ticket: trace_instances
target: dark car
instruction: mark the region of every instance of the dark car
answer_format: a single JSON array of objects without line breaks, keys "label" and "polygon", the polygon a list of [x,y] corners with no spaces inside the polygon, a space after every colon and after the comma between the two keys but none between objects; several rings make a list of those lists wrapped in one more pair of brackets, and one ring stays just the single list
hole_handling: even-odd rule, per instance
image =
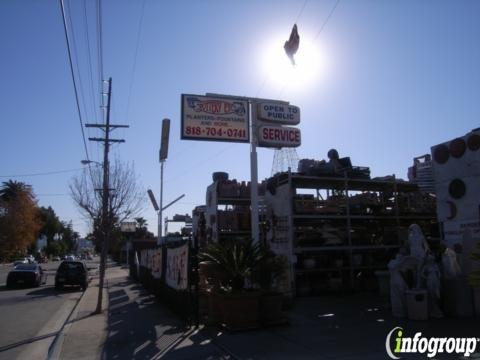
[{"label": "dark car", "polygon": [[10,288],[16,285],[39,286],[46,283],[46,275],[43,270],[39,265],[35,263],[31,264],[20,263],[13,268],[9,273],[7,279],[7,287]]},{"label": "dark car", "polygon": [[88,286],[89,277],[88,273],[88,269],[85,263],[80,261],[63,261],[60,265],[56,273],[55,280],[55,289],[62,289],[65,285],[74,286],[80,286],[84,291]]}]

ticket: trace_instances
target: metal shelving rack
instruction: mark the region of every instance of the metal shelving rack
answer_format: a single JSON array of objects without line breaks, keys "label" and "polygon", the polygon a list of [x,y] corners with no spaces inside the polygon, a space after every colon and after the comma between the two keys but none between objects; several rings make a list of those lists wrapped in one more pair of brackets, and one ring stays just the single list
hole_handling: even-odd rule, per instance
[{"label": "metal shelving rack", "polygon": [[[399,198],[402,194],[419,192],[417,184],[398,180],[394,177],[377,180],[342,177],[332,177],[308,176],[296,173],[287,172],[278,175],[270,181],[276,189],[282,189],[279,196],[277,191],[271,197],[280,196],[286,200],[285,209],[281,209],[283,217],[288,217],[289,237],[293,259],[311,256],[329,256],[331,260],[337,256],[342,259],[337,266],[318,266],[312,269],[302,269],[300,260],[294,268],[295,273],[293,279],[303,276],[320,273],[342,273],[351,288],[355,288],[355,278],[359,271],[386,269],[386,262],[372,262],[368,264],[359,263],[357,254],[361,257],[369,257],[371,261],[376,256],[386,256],[402,245],[400,233],[413,223],[426,224],[430,225],[436,222],[435,208],[430,212],[409,213],[401,210],[399,204]],[[308,189],[317,191],[317,200],[320,191],[343,193],[344,202],[341,213],[299,213],[296,209],[297,189]],[[363,193],[376,193],[381,199],[390,198],[390,209],[383,208],[381,214],[372,214],[352,213],[350,204],[352,197],[352,192]],[[307,228],[321,230],[324,225],[340,230],[346,235],[343,240],[344,244],[326,245],[322,244],[314,245],[310,244],[306,245],[299,242],[299,234]],[[357,240],[351,237],[356,228],[369,228],[374,225],[385,233],[386,229],[396,228],[396,241],[386,241],[385,236],[377,243],[358,244]],[[307,238],[306,230],[302,232]]]}]

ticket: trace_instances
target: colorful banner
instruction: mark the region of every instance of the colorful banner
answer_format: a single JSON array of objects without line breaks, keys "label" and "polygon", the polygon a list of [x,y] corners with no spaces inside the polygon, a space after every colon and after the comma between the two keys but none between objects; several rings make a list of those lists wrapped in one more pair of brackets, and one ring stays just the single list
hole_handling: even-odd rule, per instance
[{"label": "colorful banner", "polygon": [[165,277],[167,285],[172,288],[178,290],[186,290],[188,285],[188,243],[180,247],[171,249],[167,249],[167,257],[166,272]]},{"label": "colorful banner", "polygon": [[152,270],[152,276],[157,279],[160,279],[162,275],[162,250],[163,249],[159,248],[153,251],[153,255]]},{"label": "colorful banner", "polygon": [[145,267],[147,267],[147,250],[142,250],[140,253],[140,266]]}]

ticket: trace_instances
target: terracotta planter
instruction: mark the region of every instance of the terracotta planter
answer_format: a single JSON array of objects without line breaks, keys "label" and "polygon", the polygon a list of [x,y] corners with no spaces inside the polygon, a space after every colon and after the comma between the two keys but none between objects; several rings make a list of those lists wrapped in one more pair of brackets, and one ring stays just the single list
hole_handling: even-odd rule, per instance
[{"label": "terracotta planter", "polygon": [[208,303],[208,308],[207,323],[210,325],[220,325],[222,322],[222,305],[221,296],[214,291],[211,290],[207,291]]},{"label": "terracotta planter", "polygon": [[273,292],[269,293],[264,293],[260,298],[260,322],[264,325],[273,325],[282,324],[287,322],[286,316],[282,310],[283,302],[283,295],[280,293],[276,293]]},{"label": "terracotta planter", "polygon": [[222,314],[223,326],[232,331],[238,331],[258,328],[259,324],[259,304],[260,292],[241,292],[239,293],[235,293],[219,295],[222,307]]}]

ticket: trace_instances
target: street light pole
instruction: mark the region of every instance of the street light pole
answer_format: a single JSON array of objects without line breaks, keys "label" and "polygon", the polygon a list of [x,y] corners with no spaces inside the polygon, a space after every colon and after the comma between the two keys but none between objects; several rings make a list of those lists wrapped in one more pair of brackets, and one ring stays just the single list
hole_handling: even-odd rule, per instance
[{"label": "street light pole", "polygon": [[158,238],[157,245],[162,245],[163,241],[162,240],[162,230],[163,232],[162,225],[162,221],[163,201],[163,176],[164,164],[165,160],[161,160],[160,163],[160,204],[158,214]]}]

